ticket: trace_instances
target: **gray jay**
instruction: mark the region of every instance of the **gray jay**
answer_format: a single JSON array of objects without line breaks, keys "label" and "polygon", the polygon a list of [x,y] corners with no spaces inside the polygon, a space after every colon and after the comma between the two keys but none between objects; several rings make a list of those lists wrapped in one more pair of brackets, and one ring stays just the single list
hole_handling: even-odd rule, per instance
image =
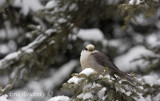
[{"label": "gray jay", "polygon": [[81,53],[80,60],[81,65],[82,69],[88,68],[92,68],[93,69],[97,72],[101,74],[105,71],[104,70],[106,70],[106,72],[110,74],[110,73],[115,74],[116,74],[120,77],[126,78],[128,80],[133,83],[133,82],[136,83],[140,84],[140,82],[134,78],[123,72],[119,70],[115,64],[111,61],[109,57],[108,57],[103,53],[96,50],[95,49],[94,45],[90,44],[88,44],[82,51]]}]

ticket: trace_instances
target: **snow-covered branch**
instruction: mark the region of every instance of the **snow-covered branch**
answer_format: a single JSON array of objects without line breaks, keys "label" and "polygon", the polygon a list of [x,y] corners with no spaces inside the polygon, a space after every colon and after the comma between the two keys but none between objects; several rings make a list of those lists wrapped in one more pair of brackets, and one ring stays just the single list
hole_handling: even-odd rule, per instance
[{"label": "snow-covered branch", "polygon": [[[45,42],[48,37],[50,37],[53,32],[56,32],[52,29],[48,29],[48,30],[44,32],[46,34],[41,34],[32,42],[26,46],[21,48],[21,49],[16,52],[14,52],[10,54],[9,54],[1,60],[0,61],[0,68],[1,70],[6,69],[9,67],[12,67],[13,71],[12,71],[11,75],[13,76],[11,77],[7,85],[3,88],[1,87],[0,91],[0,95],[4,94],[5,93],[12,88],[12,87],[19,77],[21,71],[25,66],[26,65],[24,60],[25,56],[30,55],[31,57],[29,58],[33,58],[32,57],[34,53],[43,42]],[[54,43],[52,39],[52,44]],[[23,62],[19,62],[21,61],[23,60]],[[27,58],[26,61],[28,61]],[[15,75],[12,75],[12,72],[13,74]],[[17,68],[14,68],[15,67]]]},{"label": "snow-covered branch", "polygon": [[[49,36],[50,38],[50,35],[54,32],[56,31],[52,29],[47,29],[49,30],[45,31],[45,34],[41,34],[32,42],[26,46],[21,48],[21,49],[16,52],[14,52],[10,54],[9,54],[4,58],[0,60],[0,69],[4,69],[11,66],[13,64],[17,64],[15,63],[24,57],[22,56],[28,55],[33,53],[37,47],[43,43]],[[53,42],[52,43],[53,45]]]},{"label": "snow-covered branch", "polygon": [[[156,96],[159,96],[160,88],[160,84],[159,80],[156,80],[154,79],[150,76],[146,76],[139,79],[140,81],[141,79],[142,84],[138,86],[126,80],[119,77],[114,77],[108,74],[98,75],[94,70],[90,68],[87,68],[78,74],[74,74],[74,76],[67,81],[67,82],[63,84],[63,89],[72,89],[73,96],[70,98],[73,100],[80,100],[84,101],[89,100],[104,101],[108,101],[112,100],[117,101],[115,100],[121,101],[119,100],[130,101],[138,101],[143,99],[145,101],[145,100],[152,101],[152,99],[157,99],[154,101],[159,101],[160,99]],[[157,81],[159,82],[153,82],[153,80]]]}]

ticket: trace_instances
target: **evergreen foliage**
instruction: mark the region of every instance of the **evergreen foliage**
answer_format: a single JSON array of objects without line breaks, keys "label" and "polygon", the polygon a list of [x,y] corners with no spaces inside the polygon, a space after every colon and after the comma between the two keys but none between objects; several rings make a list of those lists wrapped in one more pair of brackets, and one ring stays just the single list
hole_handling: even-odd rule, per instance
[{"label": "evergreen foliage", "polygon": [[[146,1],[141,0],[130,0],[133,1],[133,4],[127,4],[129,3],[124,4],[120,4],[118,7],[121,11],[125,17],[124,19],[125,21],[125,26],[124,24],[123,29],[127,26],[131,19],[135,19],[134,20],[136,23],[136,19],[135,16],[139,14],[143,14],[144,18],[146,18],[154,15],[155,13],[155,6],[152,6],[156,3],[150,0],[144,0]],[[139,1],[139,3],[137,2]]]},{"label": "evergreen foliage", "polygon": [[[149,55],[145,54],[133,60],[132,62],[142,61],[148,65],[142,64],[139,66],[135,65],[138,69],[134,71],[141,76],[150,74],[151,73],[156,73],[159,77],[160,69],[160,44],[154,44],[147,38],[151,35],[156,35],[158,36],[160,28],[159,21],[159,16],[160,3],[156,0],[112,0],[40,0],[44,8],[41,10],[34,12],[30,10],[26,15],[22,11],[23,7],[19,7],[14,4],[16,0],[5,0],[0,6],[0,47],[6,45],[5,46],[9,47],[7,52],[0,52],[0,77],[7,77],[7,83],[3,81],[0,81],[0,95],[4,94],[13,89],[23,88],[28,83],[32,80],[39,80],[44,79],[49,76],[49,72],[53,70],[57,72],[64,64],[73,59],[79,61],[79,55],[82,48],[85,43],[92,43],[99,48],[97,49],[107,54],[111,57],[115,58],[128,52],[133,47],[140,45],[144,47],[154,54]],[[145,99],[150,98],[152,101],[160,91],[159,85],[154,85],[152,86],[142,81],[144,84],[139,86],[132,84],[125,80],[121,80],[121,78],[116,79],[105,74],[100,76],[96,72],[88,76],[85,74],[74,74],[72,78],[82,79],[77,83],[70,83],[68,82],[63,85],[63,89],[72,89],[73,93],[72,100],[86,100],[81,97],[86,95],[91,97],[86,99],[99,100],[125,100],[130,101],[143,98]],[[102,32],[104,36],[104,40],[98,41],[90,40],[85,40],[76,36],[81,28],[85,29],[92,28],[99,28]],[[58,88],[60,88],[62,82],[63,82],[70,76],[68,75],[58,83],[52,86],[56,96],[60,92]],[[69,72],[79,72],[79,69],[75,68]],[[145,65],[145,69],[141,69],[141,65]],[[79,68],[77,62],[75,67]],[[118,41],[118,45],[114,43]],[[136,2],[141,1],[140,4]],[[134,3],[128,3],[132,1]]]},{"label": "evergreen foliage", "polygon": [[[141,81],[141,85],[133,83],[130,82],[122,78],[120,78],[117,76],[113,77],[110,75],[105,73],[102,75],[99,74],[92,69],[88,68],[79,73],[80,74],[74,74],[72,75],[73,77],[69,79],[66,83],[63,84],[62,90],[71,89],[73,94],[71,98],[71,101],[137,101],[141,99],[145,100],[148,96],[150,100],[157,96],[160,92],[160,84],[156,84],[152,85],[147,84],[143,79],[142,77]],[[92,73],[88,74],[88,71],[93,71]]]}]

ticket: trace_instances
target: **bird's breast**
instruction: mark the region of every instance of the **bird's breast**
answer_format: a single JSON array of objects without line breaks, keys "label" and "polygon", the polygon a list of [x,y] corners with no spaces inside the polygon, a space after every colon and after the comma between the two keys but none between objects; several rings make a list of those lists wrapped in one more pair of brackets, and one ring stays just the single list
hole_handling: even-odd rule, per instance
[{"label": "bird's breast", "polygon": [[82,50],[80,58],[80,61],[82,69],[83,69],[91,67],[88,60],[91,53],[90,53],[86,51],[84,51]]}]

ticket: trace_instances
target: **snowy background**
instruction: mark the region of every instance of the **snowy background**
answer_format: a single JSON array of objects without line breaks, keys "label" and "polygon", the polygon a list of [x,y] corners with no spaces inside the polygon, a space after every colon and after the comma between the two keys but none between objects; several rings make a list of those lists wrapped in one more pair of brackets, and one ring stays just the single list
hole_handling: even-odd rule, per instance
[{"label": "snowy background", "polygon": [[[159,79],[160,75],[159,76],[160,71],[158,62],[160,57],[160,50],[156,50],[156,48],[160,47],[160,7],[157,7],[157,11],[156,11],[154,16],[145,19],[141,13],[135,16],[136,24],[133,19],[124,31],[121,29],[122,25],[123,17],[119,17],[120,15],[119,13],[115,12],[108,17],[105,16],[101,17],[96,15],[98,14],[93,14],[92,18],[88,18],[81,27],[77,28],[77,27],[73,30],[74,34],[69,33],[66,47],[64,53],[61,49],[58,54],[47,55],[48,61],[55,56],[57,56],[54,62],[49,63],[49,67],[47,64],[47,69],[42,67],[37,67],[37,65],[34,65],[30,62],[38,58],[39,54],[33,54],[38,47],[40,43],[44,44],[43,42],[48,39],[47,35],[49,36],[56,32],[59,27],[52,28],[53,24],[63,24],[68,20],[61,18],[58,20],[51,16],[47,16],[48,12],[45,12],[46,15],[41,16],[39,10],[56,8],[56,0],[15,0],[7,2],[6,4],[6,0],[0,0],[0,20],[1,22],[0,27],[0,84],[3,89],[10,81],[10,79],[14,78],[17,74],[15,73],[20,69],[14,68],[13,64],[16,60],[16,64],[20,64],[17,61],[21,60],[21,58],[26,57],[27,61],[23,65],[26,69],[22,69],[19,75],[19,79],[14,81],[14,85],[11,90],[10,90],[0,97],[0,101],[58,101],[58,99],[64,99],[67,101],[70,99],[67,96],[71,96],[71,91],[60,91],[62,83],[66,82],[70,78],[72,73],[79,73],[81,70],[79,59],[81,50],[86,44],[91,43],[95,45],[96,49],[103,52],[113,59],[114,63],[118,66],[119,69],[125,72],[134,72],[138,78],[143,77],[152,81],[151,83]],[[58,39],[57,37],[50,40],[49,45],[55,44],[59,47],[64,44],[57,44],[57,40],[63,40],[63,38]],[[111,0],[107,0],[105,5],[112,6],[117,6],[119,0],[115,1]],[[77,10],[78,8],[77,4],[72,4],[70,10]],[[130,0],[128,4],[133,5],[133,0]],[[59,95],[65,95],[65,96],[50,98]],[[142,3],[138,0],[135,5]],[[152,62],[146,57],[153,58]],[[31,58],[32,54],[37,58]],[[45,32],[42,34],[36,34],[38,33],[42,33],[43,30]],[[48,52],[40,53],[42,55]],[[157,65],[152,66],[155,62]],[[65,35],[60,36],[65,38]],[[108,7],[108,13],[110,10]],[[55,9],[55,11],[59,11]],[[155,49],[154,51],[151,49]]]}]

